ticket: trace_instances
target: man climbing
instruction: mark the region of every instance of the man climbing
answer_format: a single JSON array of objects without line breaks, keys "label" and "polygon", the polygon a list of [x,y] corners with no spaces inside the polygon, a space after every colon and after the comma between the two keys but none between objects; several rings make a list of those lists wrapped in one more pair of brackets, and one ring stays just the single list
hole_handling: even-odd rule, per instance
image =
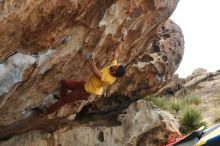
[{"label": "man climbing", "polygon": [[91,94],[98,95],[102,95],[103,89],[104,86],[109,85],[114,83],[116,79],[116,77],[121,77],[125,74],[125,69],[123,65],[118,66],[117,61],[117,60],[122,48],[122,43],[120,43],[114,54],[114,57],[110,65],[104,67],[100,69],[98,69],[94,60],[91,60],[91,64],[90,66],[93,73],[93,74],[89,79],[88,81],[65,80],[62,80],[61,83],[60,97],[58,101],[46,109],[45,109],[44,113],[46,114],[50,114],[56,111],[63,106],[68,103],[71,103],[80,100],[87,100],[90,95]]}]

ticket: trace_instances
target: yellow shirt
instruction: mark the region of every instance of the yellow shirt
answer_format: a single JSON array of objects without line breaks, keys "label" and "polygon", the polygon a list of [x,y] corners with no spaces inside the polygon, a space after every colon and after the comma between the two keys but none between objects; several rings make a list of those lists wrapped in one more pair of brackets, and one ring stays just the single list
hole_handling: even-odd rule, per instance
[{"label": "yellow shirt", "polygon": [[116,77],[112,76],[110,73],[110,67],[116,65],[117,65],[117,61],[115,60],[113,60],[111,64],[99,70],[102,75],[102,79],[101,80],[95,75],[91,76],[89,80],[87,82],[86,80],[85,86],[85,90],[89,93],[97,95],[101,95],[103,91],[103,87],[106,85],[109,85],[113,83],[116,79]]}]

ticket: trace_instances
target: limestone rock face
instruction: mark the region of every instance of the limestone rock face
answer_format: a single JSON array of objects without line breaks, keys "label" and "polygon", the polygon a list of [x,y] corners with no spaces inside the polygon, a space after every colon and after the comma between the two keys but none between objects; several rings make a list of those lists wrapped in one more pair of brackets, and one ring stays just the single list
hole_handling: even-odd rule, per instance
[{"label": "limestone rock face", "polygon": [[54,145],[81,146],[91,145],[110,146],[134,146],[138,145],[143,146],[156,146],[161,145],[165,142],[170,133],[178,131],[178,125],[175,121],[172,115],[167,112],[157,109],[153,108],[150,104],[143,100],[139,100],[138,102],[132,104],[118,116],[118,120],[123,124],[121,126],[113,127],[98,126],[93,128],[79,125],[71,129],[61,129],[57,131],[51,135],[41,134],[38,132],[31,132],[17,136],[12,138],[8,141],[1,144],[7,146],[11,145],[18,146],[22,145],[23,146],[33,145],[34,146],[49,146],[49,143]]},{"label": "limestone rock face", "polygon": [[[14,135],[28,131],[38,129],[48,131],[65,127],[69,127],[76,124],[80,125],[81,121],[89,121],[95,117],[99,117],[92,124],[113,126],[121,124],[117,119],[119,113],[125,109],[132,103],[143,97],[159,90],[170,79],[177,68],[182,58],[184,45],[183,35],[180,28],[171,20],[167,20],[176,7],[178,0],[110,0],[67,0],[63,1],[57,0],[22,0],[4,0],[0,2],[0,70],[0,115],[0,139],[6,139]],[[100,68],[111,62],[115,50],[120,43],[123,43],[124,47],[122,52],[118,61],[126,66],[127,71],[126,76],[120,79],[114,84],[106,88],[102,97],[91,96],[89,101],[81,101],[77,104],[68,104],[52,115],[46,116],[35,115],[28,109],[45,104],[48,105],[54,102],[53,95],[59,93],[59,82],[63,79],[86,80],[92,75],[89,66],[88,58],[92,55]],[[120,40],[124,37],[124,41]]]},{"label": "limestone rock face", "polygon": [[178,66],[182,58],[183,53],[183,49],[184,39],[176,39],[179,38],[183,38],[180,28],[169,19],[160,29],[150,45],[148,50],[143,53],[131,63],[129,67],[126,72],[126,75],[115,84],[106,90],[105,97],[106,98],[102,98],[96,102],[88,105],[84,107],[81,113],[90,115],[95,114],[107,113],[110,111],[119,111],[127,107],[132,102],[157,91],[173,78],[171,78]]},{"label": "limestone rock face", "polygon": [[160,29],[150,45],[148,50],[143,53],[132,63],[127,71],[126,76],[123,81],[120,82],[119,88],[120,92],[129,96],[136,97],[141,97],[145,96],[151,92],[157,91],[166,81],[170,79],[176,70],[180,63],[182,59],[184,44],[184,40],[179,38],[183,38],[181,30],[172,20],[168,20]]}]

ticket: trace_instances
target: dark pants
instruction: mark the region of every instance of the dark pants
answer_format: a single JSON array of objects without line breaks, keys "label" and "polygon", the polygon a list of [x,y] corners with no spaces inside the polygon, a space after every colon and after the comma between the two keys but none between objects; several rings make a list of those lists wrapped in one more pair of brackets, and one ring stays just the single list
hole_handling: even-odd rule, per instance
[{"label": "dark pants", "polygon": [[45,110],[45,114],[50,114],[56,111],[63,106],[68,103],[71,103],[80,100],[86,100],[91,95],[85,91],[84,87],[85,81],[67,80],[62,80],[61,82],[60,99],[55,103]]}]

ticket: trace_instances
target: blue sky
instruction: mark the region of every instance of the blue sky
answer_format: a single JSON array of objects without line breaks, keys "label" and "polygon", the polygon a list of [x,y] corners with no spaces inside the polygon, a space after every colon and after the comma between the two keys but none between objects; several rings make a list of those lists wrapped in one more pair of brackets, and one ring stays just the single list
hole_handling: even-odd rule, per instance
[{"label": "blue sky", "polygon": [[176,9],[171,18],[173,20],[181,27],[184,35],[185,43],[185,50],[184,54],[183,59],[176,73],[178,73],[181,77],[185,77],[193,72],[194,69],[201,67],[206,69],[209,71],[215,71],[220,69],[220,11],[220,0],[180,0]]}]

